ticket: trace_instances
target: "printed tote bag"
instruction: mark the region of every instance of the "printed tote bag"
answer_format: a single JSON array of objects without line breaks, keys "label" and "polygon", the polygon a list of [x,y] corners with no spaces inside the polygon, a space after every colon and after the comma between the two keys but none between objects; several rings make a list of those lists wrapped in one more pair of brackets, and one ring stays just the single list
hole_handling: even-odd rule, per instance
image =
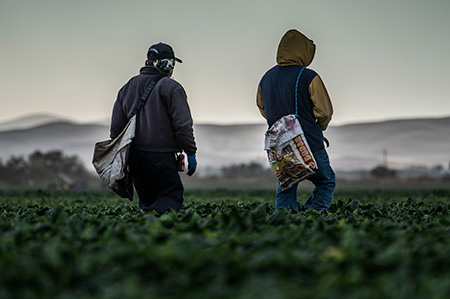
[{"label": "printed tote bag", "polygon": [[303,130],[298,119],[297,108],[297,92],[299,79],[304,69],[304,66],[300,72],[297,79],[295,90],[296,114],[286,115],[278,120],[266,131],[265,138],[265,148],[271,168],[279,183],[280,188],[284,190],[305,179],[317,171],[318,167],[307,141]]}]

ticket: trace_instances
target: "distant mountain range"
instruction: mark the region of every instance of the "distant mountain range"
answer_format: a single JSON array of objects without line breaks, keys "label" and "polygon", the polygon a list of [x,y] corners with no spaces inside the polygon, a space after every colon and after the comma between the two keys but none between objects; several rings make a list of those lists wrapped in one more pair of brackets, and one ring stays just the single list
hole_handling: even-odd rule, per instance
[{"label": "distant mountain range", "polygon": [[70,120],[59,117],[49,114],[32,114],[9,121],[4,122],[0,123],[0,132],[14,130],[26,129],[30,128],[49,123],[60,122],[71,122]]},{"label": "distant mountain range", "polygon": [[[450,160],[450,117],[445,118],[397,120],[371,123],[362,123],[340,126],[332,126],[324,133],[331,143],[328,149],[333,167],[337,170],[343,171],[372,168],[383,163],[384,159],[383,152],[387,152],[388,167],[401,168],[414,165],[432,166],[438,164],[448,167]],[[76,155],[85,163],[89,170],[93,170],[91,163],[94,143],[109,138],[109,129],[107,125],[97,124],[81,124],[50,115],[35,115],[0,124],[0,157],[4,162],[11,156],[26,156],[37,149],[44,152],[55,149],[62,150],[65,154]],[[265,124],[243,125],[215,125],[199,124],[194,127],[198,148],[199,169],[205,171],[228,165],[251,162],[266,163],[266,156],[264,150],[264,133],[267,128]]]}]

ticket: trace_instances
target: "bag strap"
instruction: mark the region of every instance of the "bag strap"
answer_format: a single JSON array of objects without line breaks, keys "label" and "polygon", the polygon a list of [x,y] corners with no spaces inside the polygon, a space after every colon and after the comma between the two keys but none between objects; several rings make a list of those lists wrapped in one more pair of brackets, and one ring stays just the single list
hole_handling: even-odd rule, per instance
[{"label": "bag strap", "polygon": [[302,73],[305,68],[306,67],[302,67],[302,68],[299,73],[297,79],[295,87],[295,115],[297,119],[299,117],[298,112],[298,102],[297,104],[298,96],[298,85],[300,77]]},{"label": "bag strap", "polygon": [[[163,75],[159,76],[151,81],[147,86],[144,92],[141,97],[139,106],[135,111],[135,115],[137,119],[138,115],[138,114],[141,109],[145,104],[151,92],[156,85],[159,80],[168,75],[164,74],[161,74]],[[137,136],[139,129],[138,122],[136,119],[136,123],[135,134]]]},{"label": "bag strap", "polygon": [[[305,68],[306,67],[302,67],[297,78],[295,89],[295,117],[298,118],[299,118],[298,111],[298,102],[297,104],[298,96],[298,85],[300,77],[302,73]],[[330,144],[327,138],[325,136],[324,138],[324,141],[326,144],[328,148]]]},{"label": "bag strap", "polygon": [[135,114],[136,116],[138,113],[145,104],[151,92],[156,85],[159,80],[166,76],[167,75],[163,75],[161,76],[160,76],[151,81],[147,86],[144,92],[141,97],[139,107],[136,109]]}]

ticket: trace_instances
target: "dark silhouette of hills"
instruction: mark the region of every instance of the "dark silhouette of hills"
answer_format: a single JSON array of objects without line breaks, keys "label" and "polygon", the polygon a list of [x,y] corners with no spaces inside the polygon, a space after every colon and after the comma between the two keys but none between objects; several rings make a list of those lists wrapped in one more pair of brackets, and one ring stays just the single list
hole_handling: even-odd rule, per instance
[{"label": "dark silhouette of hills", "polygon": [[27,129],[46,124],[56,122],[70,122],[72,121],[50,114],[41,113],[39,114],[35,114],[29,115],[0,123],[0,131],[7,131],[14,130]]},{"label": "dark silhouette of hills", "polygon": [[[387,151],[388,166],[394,168],[398,167],[402,168],[413,165],[420,165],[431,166],[438,164],[448,167],[450,160],[450,117],[445,118],[396,120],[372,123],[362,123],[331,127],[324,133],[331,143],[328,149],[334,169],[341,170],[369,169],[383,163],[383,151]],[[106,125],[90,124],[80,124],[56,118],[46,123],[28,128],[0,131],[0,157],[4,162],[11,156],[26,156],[37,149],[44,152],[55,149],[62,150],[65,154],[76,155],[85,163],[88,169],[93,171],[91,164],[94,143],[109,138],[109,129]],[[197,124],[194,128],[199,150],[198,154],[199,168],[212,168],[241,163],[256,162],[266,165],[266,155],[264,151],[264,133],[267,128],[266,124],[242,125],[217,125]],[[0,128],[8,127],[3,123]]]},{"label": "dark silhouette of hills", "polygon": [[445,118],[393,120],[381,122],[354,124],[336,127],[330,127],[325,134],[331,139],[332,143],[329,149],[330,154],[337,164],[342,169],[346,168],[351,169],[372,167],[382,163],[382,154],[385,149],[388,154],[388,164],[393,167],[401,168],[413,165],[423,165],[430,166],[438,164],[445,165],[446,169],[450,161],[450,117]]}]

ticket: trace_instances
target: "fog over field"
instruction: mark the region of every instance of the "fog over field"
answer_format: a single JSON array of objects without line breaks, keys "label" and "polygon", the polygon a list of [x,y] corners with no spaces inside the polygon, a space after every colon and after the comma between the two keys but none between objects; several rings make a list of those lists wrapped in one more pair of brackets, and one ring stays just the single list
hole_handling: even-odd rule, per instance
[{"label": "fog over field", "polygon": [[[397,120],[373,123],[362,123],[329,127],[325,134],[331,143],[328,149],[333,167],[339,171],[369,169],[384,163],[386,158],[389,168],[403,168],[413,166],[428,166],[441,165],[446,169],[450,161],[450,117],[445,118]],[[94,143],[109,138],[109,129],[107,124],[82,124],[50,115],[34,115],[0,124],[0,160],[5,161],[11,156],[27,155],[38,149],[44,152],[56,149],[62,150],[66,154],[79,156],[88,169],[94,171],[91,163]],[[228,165],[253,162],[257,162],[266,165],[266,156],[263,149],[264,133],[267,128],[264,124],[244,125],[217,125],[197,124],[194,128],[198,149],[199,172]]]}]

